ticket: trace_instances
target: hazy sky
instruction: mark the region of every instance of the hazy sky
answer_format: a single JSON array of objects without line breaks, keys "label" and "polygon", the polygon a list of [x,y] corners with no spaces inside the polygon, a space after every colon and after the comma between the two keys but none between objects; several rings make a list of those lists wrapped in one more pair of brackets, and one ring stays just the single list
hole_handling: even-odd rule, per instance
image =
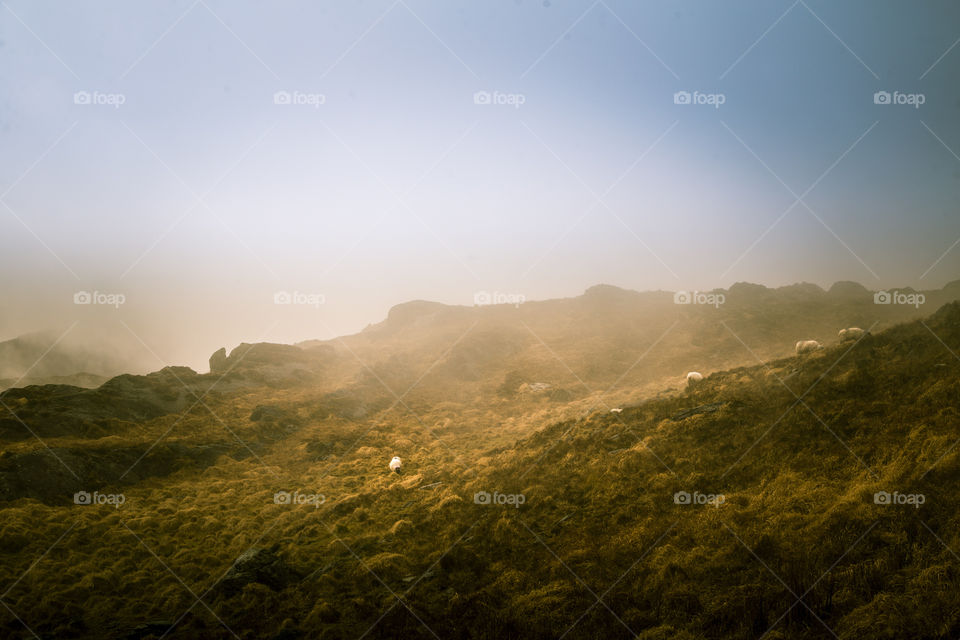
[{"label": "hazy sky", "polygon": [[[0,340],[42,327],[131,344],[153,369],[168,361],[203,369],[212,350],[244,341],[292,341],[350,333],[383,318],[391,305],[416,298],[471,305],[476,291],[520,293],[528,299],[573,296],[600,282],[636,289],[707,289],[745,280],[771,285],[853,279],[875,289],[895,286],[938,287],[960,275],[960,84],[960,4],[944,1],[571,2],[560,0],[226,2],[222,0],[140,2],[0,2]],[[121,306],[73,304],[77,291],[123,294]],[[277,291],[312,295],[297,300],[324,304],[274,304]]]}]

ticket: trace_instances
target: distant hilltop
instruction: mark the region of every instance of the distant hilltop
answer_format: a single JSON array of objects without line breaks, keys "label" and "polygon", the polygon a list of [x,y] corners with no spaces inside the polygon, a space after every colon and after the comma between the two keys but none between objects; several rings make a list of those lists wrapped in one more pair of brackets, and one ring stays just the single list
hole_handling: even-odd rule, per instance
[{"label": "distant hilltop", "polygon": [[[351,376],[360,363],[379,362],[388,354],[428,366],[453,345],[447,365],[451,376],[485,379],[520,358],[530,370],[541,358],[533,352],[547,343],[556,355],[608,370],[640,345],[654,341],[676,321],[661,347],[680,353],[680,342],[686,344],[683,357],[669,357],[659,363],[656,351],[648,360],[666,367],[683,366],[707,370],[741,364],[743,348],[727,330],[732,330],[759,355],[776,358],[787,354],[796,341],[807,338],[829,344],[839,329],[849,326],[882,328],[931,314],[946,303],[960,299],[960,279],[940,289],[918,290],[907,287],[877,291],[851,281],[838,281],[828,289],[806,282],[773,288],[741,281],[726,289],[639,292],[607,284],[597,284],[576,297],[532,301],[519,294],[499,295],[494,292],[479,292],[475,306],[451,305],[419,299],[392,306],[385,319],[357,333],[330,340],[309,340],[292,345],[242,344],[230,351],[220,349],[210,357],[211,372],[259,372],[268,379],[293,376],[296,371]],[[91,388],[136,367],[114,349],[58,342],[56,333],[29,334],[0,343],[0,388],[38,384],[64,384]]]},{"label": "distant hilltop", "polygon": [[[570,298],[513,301],[498,303],[492,294],[484,297],[492,302],[467,306],[419,300],[398,304],[390,309],[385,320],[368,326],[363,332],[381,334],[435,325],[437,321],[466,320],[475,317],[475,312],[508,314],[523,309],[564,314],[576,308],[584,310],[609,311],[608,304],[636,311],[668,305],[741,306],[760,303],[778,305],[823,303],[835,309],[837,304],[849,304],[853,308],[867,305],[890,306],[887,312],[879,311],[881,322],[888,320],[901,321],[931,313],[945,303],[960,299],[960,280],[954,280],[940,289],[918,290],[908,287],[872,290],[854,281],[837,281],[826,290],[816,284],[804,282],[772,288],[748,282],[737,282],[728,289],[664,291],[658,290],[640,292],[607,284],[599,284],[589,287],[582,295]],[[310,346],[324,341],[309,340],[297,346]],[[897,307],[913,306],[915,313]]]}]

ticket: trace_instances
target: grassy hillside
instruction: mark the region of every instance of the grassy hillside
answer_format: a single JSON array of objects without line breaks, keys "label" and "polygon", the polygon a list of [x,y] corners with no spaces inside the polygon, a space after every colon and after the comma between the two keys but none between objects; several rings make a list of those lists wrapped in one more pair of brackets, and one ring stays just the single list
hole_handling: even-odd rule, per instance
[{"label": "grassy hillside", "polygon": [[711,372],[754,363],[754,355],[742,347],[747,342],[757,357],[768,359],[791,355],[797,339],[816,339],[827,345],[837,341],[837,329],[856,325],[880,330],[906,320],[924,317],[948,302],[960,299],[960,281],[940,290],[924,292],[924,305],[874,305],[874,294],[856,283],[836,283],[828,292],[808,283],[775,289],[744,283],[710,293],[721,296],[716,304],[675,304],[673,292],[634,292],[599,284],[578,298],[467,308],[414,301],[394,308],[386,320],[354,336],[323,342],[300,343],[307,350],[318,348],[340,354],[341,374],[366,365],[404,389],[426,372],[421,388],[438,387],[438,396],[466,398],[468,394],[491,391],[511,373],[519,380],[552,383],[576,399],[608,388],[638,390],[654,393],[668,385],[681,383],[688,370]]},{"label": "grassy hillside", "polygon": [[[350,637],[647,638],[947,638],[960,636],[960,569],[957,509],[960,361],[960,303],[843,345],[828,339],[826,326],[871,325],[853,314],[829,320],[829,309],[804,317],[791,306],[808,304],[808,291],[779,291],[774,302],[725,305],[724,327],[708,332],[710,310],[684,308],[679,321],[696,357],[664,339],[642,360],[646,373],[623,380],[618,397],[600,395],[654,340],[606,368],[601,362],[639,337],[663,332],[653,311],[642,322],[626,313],[638,293],[603,290],[527,312],[519,329],[504,316],[525,309],[419,307],[345,340],[292,347],[250,345],[217,359],[214,373],[201,375],[182,368],[116,379],[94,391],[55,386],[10,390],[0,396],[10,415],[0,425],[0,500],[4,500],[0,539],[0,634],[6,637],[346,638]],[[704,353],[726,366],[688,390],[678,379]],[[791,357],[788,336],[823,338],[827,350]],[[570,395],[518,391],[512,383],[547,381]],[[73,504],[76,491],[98,492],[103,504]],[[678,318],[672,302],[664,302],[663,330]],[[401,476],[386,470],[393,454],[406,461]],[[874,495],[886,491],[894,504],[876,504]],[[456,333],[470,323],[474,343]]]}]

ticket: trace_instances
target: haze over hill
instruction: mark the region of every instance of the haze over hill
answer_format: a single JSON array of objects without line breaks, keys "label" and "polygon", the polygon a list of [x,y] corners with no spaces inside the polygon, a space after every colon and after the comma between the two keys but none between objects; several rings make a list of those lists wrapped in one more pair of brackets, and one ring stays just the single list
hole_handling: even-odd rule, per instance
[{"label": "haze over hill", "polygon": [[339,640],[345,638],[501,640],[945,640],[960,638],[960,140],[956,78],[960,77],[960,3],[943,0],[724,0],[601,0],[127,1],[0,0],[0,640]]},{"label": "haze over hill", "polygon": [[[956,510],[949,507],[960,476],[956,400],[960,385],[960,303],[948,303],[931,316],[901,324],[895,318],[923,313],[914,307],[873,304],[873,294],[856,286],[763,288],[738,284],[721,306],[674,305],[673,293],[636,293],[600,285],[578,298],[505,307],[460,308],[416,301],[393,309],[385,321],[341,340],[290,345],[252,344],[214,354],[208,375],[173,366],[146,376],[119,375],[93,391],[53,384],[0,393],[9,415],[0,422],[1,578],[15,586],[5,598],[21,616],[3,623],[6,637],[235,637],[474,637],[616,637],[669,638],[828,637],[932,638],[960,627],[952,601],[960,584],[952,567]],[[871,319],[872,333],[845,344],[826,337],[848,321]],[[924,497],[922,506],[874,504],[877,491]],[[790,354],[796,336],[824,338],[827,349],[807,355]],[[690,360],[708,364],[704,381],[689,388],[681,379]],[[26,562],[52,543],[55,549],[21,581]],[[888,607],[914,607],[912,616],[892,619],[879,614]],[[402,476],[385,469],[393,454],[405,460]]]},{"label": "haze over hill", "polygon": [[[124,320],[162,360],[198,368],[217,342],[288,342],[352,333],[397,303],[418,298],[468,305],[479,290],[523,293],[530,300],[573,295],[601,281],[633,289],[711,289],[744,280],[772,286],[805,280],[827,287],[836,279],[858,280],[871,288],[942,286],[960,272],[957,162],[960,134],[953,83],[960,65],[955,43],[960,7],[938,0],[915,7],[892,0],[830,2],[639,3],[622,0],[482,3],[373,0],[334,6],[296,1],[277,6],[240,2],[86,3],[53,10],[48,1],[8,0],[0,66],[8,71],[0,90],[0,234],[5,268],[0,334],[5,340],[43,327],[96,324],[100,334],[124,334]],[[272,304],[281,290],[324,296],[323,307]],[[125,296],[122,307],[73,304],[78,292]]]},{"label": "haze over hill", "polygon": [[12,386],[26,386],[32,384],[71,384],[83,387],[96,387],[115,375],[132,370],[139,371],[144,363],[121,352],[117,347],[106,340],[91,344],[53,331],[25,334],[13,339],[0,342],[0,390]]},{"label": "haze over hill", "polygon": [[328,341],[310,341],[298,344],[302,349],[331,348],[342,353],[347,367],[390,361],[391,366],[426,372],[431,379],[482,382],[500,379],[511,373],[526,381],[538,380],[564,386],[574,397],[626,380],[633,389],[647,382],[679,381],[691,368],[706,372],[791,353],[797,339],[816,339],[826,343],[836,341],[837,330],[848,325],[882,329],[905,319],[921,317],[946,302],[960,299],[960,280],[938,290],[921,292],[923,304],[875,304],[875,293],[853,282],[838,282],[827,291],[807,283],[771,289],[747,283],[708,292],[634,292],[606,285],[595,286],[576,298],[466,308],[426,302],[412,302],[392,308],[387,319],[355,335]]},{"label": "haze over hill", "polygon": [[[678,331],[671,330],[662,338],[675,349],[684,348],[688,357],[676,365],[712,369],[732,364],[727,354],[741,356],[733,335],[714,336],[725,331],[720,319],[734,331],[738,322],[764,357],[787,353],[794,335],[831,340],[838,324],[885,327],[891,322],[919,316],[942,303],[960,298],[960,280],[939,289],[922,291],[924,304],[873,305],[873,292],[854,282],[837,282],[826,290],[811,284],[797,284],[773,289],[744,282],[708,293],[723,296],[720,304],[674,305],[673,292],[636,292],[600,284],[573,298],[466,307],[429,302],[410,302],[392,307],[386,319],[353,336],[297,343],[307,351],[319,345],[349,345],[362,360],[377,360],[380,353],[395,353],[419,360],[437,358],[445,343],[470,331],[459,351],[474,348],[484,352],[494,368],[498,358],[523,366],[525,352],[540,338],[566,344],[576,336],[578,350],[591,353],[600,366],[623,363],[639,344],[652,342],[676,322]],[[48,383],[95,387],[113,375],[154,371],[158,364],[190,364],[183,362],[167,362],[126,325],[119,333],[91,340],[73,333],[73,328],[23,336],[0,343],[0,388]],[[697,347],[716,337],[727,345],[714,344],[710,356]],[[908,296],[913,289],[893,289]]]}]

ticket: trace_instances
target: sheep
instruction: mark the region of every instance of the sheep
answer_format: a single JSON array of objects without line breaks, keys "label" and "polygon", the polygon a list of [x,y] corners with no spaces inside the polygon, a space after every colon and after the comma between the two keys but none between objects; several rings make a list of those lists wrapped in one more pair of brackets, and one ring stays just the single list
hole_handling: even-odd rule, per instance
[{"label": "sheep", "polygon": [[612,413],[620,413],[622,412],[622,408],[613,408],[609,410]]},{"label": "sheep", "polygon": [[703,376],[700,372],[692,371],[687,373],[686,378],[688,386],[692,386],[699,382],[703,380]]},{"label": "sheep", "polygon": [[841,329],[838,333],[841,342],[853,340],[857,340],[867,334],[868,332],[858,327],[851,327],[849,328]]},{"label": "sheep", "polygon": [[796,343],[795,348],[797,354],[801,354],[823,349],[823,347],[817,340],[801,340]]},{"label": "sheep", "polygon": [[389,465],[390,470],[398,474],[402,473],[401,472],[402,464],[401,458],[398,456],[394,456],[390,462]]}]

